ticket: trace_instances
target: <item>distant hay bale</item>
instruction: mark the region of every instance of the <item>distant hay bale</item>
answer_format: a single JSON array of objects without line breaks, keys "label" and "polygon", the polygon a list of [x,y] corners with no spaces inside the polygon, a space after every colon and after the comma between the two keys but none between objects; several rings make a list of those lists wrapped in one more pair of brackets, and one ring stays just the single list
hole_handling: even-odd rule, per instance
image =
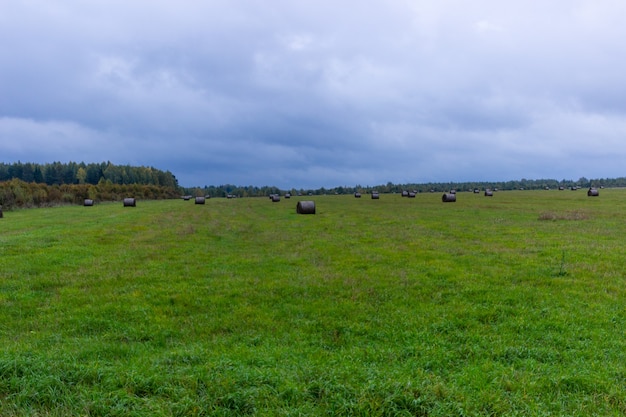
[{"label": "distant hay bale", "polygon": [[454,193],[444,193],[442,196],[442,202],[456,202],[456,194]]},{"label": "distant hay bale", "polygon": [[484,193],[484,196],[491,197],[493,197],[493,191],[489,189],[486,189]]},{"label": "distant hay bale", "polygon": [[371,195],[371,199],[379,199],[379,193],[375,191],[373,191]]},{"label": "distant hay bale", "polygon": [[313,201],[301,201],[297,203],[297,213],[300,214],[314,214],[316,213],[315,202]]},{"label": "distant hay bale", "polygon": [[291,198],[291,194],[290,193],[286,193],[284,197],[286,198],[284,199],[288,199]]},{"label": "distant hay bale", "polygon": [[557,188],[561,191],[565,190],[564,189],[564,186],[560,186]]},{"label": "distant hay bale", "polygon": [[587,195],[591,197],[595,197],[599,196],[599,191],[595,188],[590,188],[587,193]]},{"label": "distant hay bale", "polygon": [[416,196],[416,192],[409,192],[408,194],[408,198],[415,198]]},{"label": "distant hay bale", "polygon": [[480,193],[480,191],[477,187],[476,189],[475,187],[474,192],[476,194]]},{"label": "distant hay bale", "polygon": [[280,202],[280,196],[276,194],[274,194],[273,196],[272,194],[271,201],[274,202]]},{"label": "distant hay bale", "polygon": [[89,207],[94,205],[94,200],[92,199],[85,199],[84,202],[84,206]]},{"label": "distant hay bale", "polygon": [[361,198],[361,193],[357,192],[355,192],[354,195],[355,198]]},{"label": "distant hay bale", "polygon": [[1,207],[0,210],[0,218],[3,218],[3,213]]},{"label": "distant hay bale", "polygon": [[123,202],[123,206],[126,207],[136,207],[136,202],[135,198],[124,198]]},{"label": "distant hay bale", "polygon": [[407,197],[409,196],[409,192],[405,190],[406,191],[402,191],[402,197]]},{"label": "distant hay bale", "polygon": [[198,197],[195,197],[195,204],[205,204],[205,197],[200,196],[196,196]]},{"label": "distant hay bale", "polygon": [[184,201],[188,201],[192,199],[190,198],[193,196],[189,195],[186,195],[182,197]]}]

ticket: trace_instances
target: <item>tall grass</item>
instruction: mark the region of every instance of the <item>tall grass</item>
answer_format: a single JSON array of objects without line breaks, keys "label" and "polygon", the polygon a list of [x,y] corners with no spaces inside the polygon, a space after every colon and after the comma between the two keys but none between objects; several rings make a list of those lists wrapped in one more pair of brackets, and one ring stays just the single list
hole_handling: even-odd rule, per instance
[{"label": "tall grass", "polygon": [[380,415],[434,416],[491,415],[626,415],[626,313],[623,244],[626,228],[622,213],[626,200],[626,190],[602,190],[600,197],[588,198],[583,191],[500,192],[491,199],[471,193],[458,194],[457,203],[441,204],[440,194],[419,194],[414,200],[386,194],[377,200],[347,196],[315,196],[317,215],[296,215],[296,198],[274,203],[265,198],[208,200],[206,206],[180,200],[139,201],[136,208],[125,208],[119,203],[6,212],[0,223],[0,416],[121,415]]}]

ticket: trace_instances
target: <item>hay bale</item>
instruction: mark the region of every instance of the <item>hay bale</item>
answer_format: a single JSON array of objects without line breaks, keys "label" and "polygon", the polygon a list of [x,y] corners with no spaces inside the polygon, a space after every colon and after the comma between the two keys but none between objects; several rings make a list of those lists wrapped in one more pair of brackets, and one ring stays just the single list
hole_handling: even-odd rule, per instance
[{"label": "hay bale", "polygon": [[85,199],[84,202],[84,206],[89,207],[94,205],[94,200],[92,199]]},{"label": "hay bale", "polygon": [[590,188],[587,193],[587,195],[591,197],[595,197],[599,196],[599,191],[595,188]]},{"label": "hay bale", "polygon": [[135,198],[124,198],[123,202],[123,206],[126,207],[136,207],[136,202]]},{"label": "hay bale", "polygon": [[355,192],[354,195],[355,198],[361,198],[361,193],[357,192]]},{"label": "hay bale", "polygon": [[454,193],[444,193],[442,196],[442,202],[456,202],[456,194]]},{"label": "hay bale", "polygon": [[484,193],[484,196],[491,197],[493,197],[493,191],[489,189],[486,189]]},{"label": "hay bale", "polygon": [[195,197],[195,204],[205,204],[205,197],[200,196],[196,196],[198,197]]},{"label": "hay bale", "polygon": [[373,191],[371,195],[371,199],[379,199],[379,193],[377,191]]},{"label": "hay bale", "polygon": [[0,218],[3,218],[3,213],[1,207],[0,210]]},{"label": "hay bale", "polygon": [[290,193],[286,193],[284,197],[286,198],[284,199],[288,199],[291,198],[291,194]]},{"label": "hay bale", "polygon": [[415,198],[416,196],[416,192],[409,192],[408,194],[408,198]]},{"label": "hay bale", "polygon": [[280,202],[280,196],[276,194],[274,194],[273,196],[272,194],[271,201],[274,202]]},{"label": "hay bale", "polygon": [[316,210],[314,201],[301,201],[297,203],[297,213],[300,214],[315,214]]},{"label": "hay bale", "polygon": [[182,197],[184,201],[188,201],[191,200],[192,196],[190,195],[186,195]]},{"label": "hay bale", "polygon": [[407,197],[409,196],[409,192],[407,191],[402,191],[402,197]]}]

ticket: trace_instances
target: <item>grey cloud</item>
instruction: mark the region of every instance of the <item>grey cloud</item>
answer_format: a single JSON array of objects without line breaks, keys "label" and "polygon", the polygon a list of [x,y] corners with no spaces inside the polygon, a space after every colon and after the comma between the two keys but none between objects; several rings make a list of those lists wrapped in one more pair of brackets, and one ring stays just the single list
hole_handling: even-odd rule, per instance
[{"label": "grey cloud", "polygon": [[179,2],[2,2],[0,21],[0,154],[4,160],[80,160],[151,165],[172,171],[185,186],[225,183],[310,187],[407,181],[498,180],[538,177],[619,176],[624,155],[624,85],[623,4],[586,1],[514,4],[482,0],[469,5],[459,1],[375,1],[370,3],[311,1],[244,2],[192,0]]}]

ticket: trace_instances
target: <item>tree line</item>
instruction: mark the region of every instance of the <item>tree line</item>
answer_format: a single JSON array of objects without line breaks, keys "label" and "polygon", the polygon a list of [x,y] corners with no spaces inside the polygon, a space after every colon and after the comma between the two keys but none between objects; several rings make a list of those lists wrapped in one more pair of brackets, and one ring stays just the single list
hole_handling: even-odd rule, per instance
[{"label": "tree line", "polygon": [[626,187],[626,177],[612,178],[589,179],[582,177],[577,180],[538,179],[534,180],[526,179],[498,182],[474,181],[470,182],[420,183],[395,184],[390,182],[373,186],[358,185],[311,189],[283,189],[273,186],[240,186],[229,184],[187,188],[180,187],[176,178],[171,172],[143,166],[117,165],[108,162],[96,163],[72,162],[66,163],[56,162],[44,164],[18,162],[12,164],[0,163],[0,207],[7,209],[18,207],[38,207],[62,204],[82,204],[86,198],[98,201],[117,201],[127,197],[133,197],[141,199],[155,199],[178,198],[184,195],[214,197],[262,197],[274,194],[311,195],[367,193],[374,191],[382,193],[399,193],[403,191],[428,192],[440,192],[452,190],[465,191],[492,189],[506,190],[533,189],[550,189],[578,187]]},{"label": "tree line", "polygon": [[72,184],[90,184],[95,185],[105,182],[121,185],[141,184],[177,188],[178,182],[175,176],[170,171],[163,171],[152,167],[123,165],[116,165],[109,162],[96,163],[72,162],[67,163],[55,162],[43,164],[18,162],[9,164],[0,162],[0,182],[16,179],[29,183],[45,184],[50,186]]},{"label": "tree line", "polygon": [[109,181],[104,181],[97,184],[61,184],[49,185],[44,183],[26,182],[16,178],[9,181],[0,182],[0,208],[7,210],[18,208],[45,207],[67,204],[83,204],[86,198],[99,202],[108,201],[119,201],[128,197],[149,200],[178,198],[180,193],[178,188],[153,185],[137,184],[114,184]]},{"label": "tree line", "polygon": [[612,179],[608,178],[592,179],[582,177],[576,180],[539,179],[535,180],[525,179],[496,182],[477,181],[461,182],[417,183],[395,184],[390,182],[373,186],[366,185],[340,186],[329,188],[306,189],[300,188],[282,189],[271,186],[239,186],[230,184],[190,188],[182,188],[185,194],[196,196],[223,197],[231,196],[240,197],[253,197],[268,196],[272,194],[313,195],[338,194],[369,193],[376,191],[382,193],[400,193],[404,191],[429,192],[442,192],[452,190],[467,191],[491,189],[506,190],[524,190],[552,189],[578,187],[584,188],[595,187],[626,187],[626,177]]},{"label": "tree line", "polygon": [[86,198],[98,201],[117,201],[127,197],[133,197],[141,199],[156,199],[175,198],[180,195],[180,188],[176,178],[171,172],[143,166],[116,165],[109,162],[95,163],[73,162],[65,163],[57,162],[42,164],[18,162],[9,164],[0,162],[0,208],[9,209],[20,207],[40,207],[64,204],[82,204]]}]

